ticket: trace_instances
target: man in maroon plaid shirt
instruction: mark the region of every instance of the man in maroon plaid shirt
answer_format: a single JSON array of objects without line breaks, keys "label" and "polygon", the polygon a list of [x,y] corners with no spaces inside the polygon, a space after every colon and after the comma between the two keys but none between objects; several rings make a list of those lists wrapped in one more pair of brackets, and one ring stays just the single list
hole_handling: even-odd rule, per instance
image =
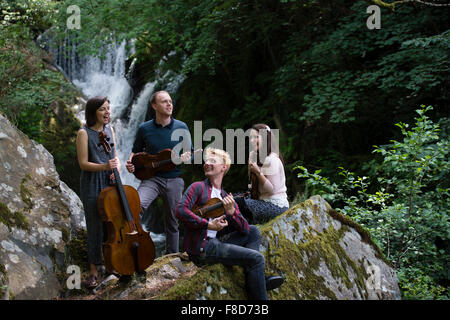
[{"label": "man in maroon plaid shirt", "polygon": [[[255,226],[249,224],[240,212],[231,194],[227,194],[221,187],[223,178],[230,168],[231,162],[229,154],[221,149],[205,149],[205,162],[203,166],[206,180],[195,182],[188,187],[176,208],[176,215],[186,226],[184,241],[184,249],[189,255],[191,260],[198,265],[221,263],[225,265],[240,265],[244,267],[246,275],[246,282],[249,298],[257,300],[267,300],[267,291],[278,287],[283,283],[283,278],[279,276],[268,277],[264,275],[265,265],[265,258],[259,251],[261,240],[259,229]],[[204,205],[209,198],[219,198],[223,203],[225,214],[214,219],[204,219],[192,212],[191,208],[195,205]]]}]

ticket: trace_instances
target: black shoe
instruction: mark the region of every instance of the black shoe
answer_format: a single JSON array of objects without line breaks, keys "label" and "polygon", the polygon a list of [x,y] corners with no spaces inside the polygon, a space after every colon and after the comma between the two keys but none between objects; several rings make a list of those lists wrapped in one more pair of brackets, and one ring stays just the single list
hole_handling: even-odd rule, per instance
[{"label": "black shoe", "polygon": [[284,281],[284,278],[280,276],[265,276],[266,285],[266,289],[267,291],[275,289],[281,286]]}]

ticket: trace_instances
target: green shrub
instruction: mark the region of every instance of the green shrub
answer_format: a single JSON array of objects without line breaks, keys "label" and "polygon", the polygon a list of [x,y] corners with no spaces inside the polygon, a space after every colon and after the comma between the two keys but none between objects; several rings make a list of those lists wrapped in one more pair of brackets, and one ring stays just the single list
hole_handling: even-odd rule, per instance
[{"label": "green shrub", "polygon": [[53,155],[56,167],[61,179],[67,183],[69,187],[78,192],[79,186],[79,169],[76,158],[75,142],[76,134],[80,124],[68,106],[73,105],[78,92],[64,77],[61,73],[56,71],[50,65],[51,57],[37,46],[32,39],[32,33],[28,27],[21,23],[17,23],[1,27],[0,40],[0,112],[6,116],[15,126],[30,138],[42,144]]},{"label": "green shrub", "polygon": [[375,178],[357,176],[341,167],[339,173],[342,179],[338,184],[320,175],[320,169],[311,174],[304,166],[295,167],[301,170],[298,177],[307,179],[306,183],[312,192],[320,194],[341,212],[349,216],[368,230],[387,258],[398,271],[400,286],[405,298],[425,299],[446,298],[447,290],[444,284],[449,281],[448,263],[450,256],[448,243],[450,236],[449,209],[450,190],[448,185],[450,171],[449,152],[450,140],[445,133],[439,136],[441,130],[439,124],[433,123],[425,113],[433,108],[424,106],[416,111],[419,115],[414,126],[410,130],[408,124],[400,123],[396,124],[401,130],[404,139],[385,146],[375,146],[374,152],[382,156],[381,164],[374,161],[370,162]]}]

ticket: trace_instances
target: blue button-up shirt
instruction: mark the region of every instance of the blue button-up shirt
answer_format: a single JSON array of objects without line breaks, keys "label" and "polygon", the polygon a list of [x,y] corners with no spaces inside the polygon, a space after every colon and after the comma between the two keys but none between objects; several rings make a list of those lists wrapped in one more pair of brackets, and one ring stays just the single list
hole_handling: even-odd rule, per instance
[{"label": "blue button-up shirt", "polygon": [[[171,118],[171,122],[167,125],[163,127],[155,121],[155,119],[142,123],[139,127],[137,132],[135,141],[131,152],[136,153],[145,151],[150,154],[155,155],[160,151],[167,148],[178,151],[178,154],[188,151],[192,151],[192,144],[189,129],[184,122]],[[181,175],[181,171],[177,166],[174,170],[167,172],[158,172],[154,175],[165,178],[174,178]]]}]

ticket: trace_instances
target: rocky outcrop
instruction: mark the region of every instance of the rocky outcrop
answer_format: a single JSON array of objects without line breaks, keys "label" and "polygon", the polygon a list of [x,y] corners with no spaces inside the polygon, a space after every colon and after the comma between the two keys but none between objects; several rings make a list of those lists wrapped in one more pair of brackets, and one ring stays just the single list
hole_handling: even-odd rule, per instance
[{"label": "rocky outcrop", "polygon": [[384,257],[380,250],[371,239],[367,231],[347,217],[333,210],[327,202],[319,196],[315,196],[294,207],[271,222],[261,227],[263,239],[262,249],[266,257],[266,268],[269,273],[282,274],[286,277],[286,283],[269,295],[273,299],[400,299],[400,295],[397,276]]},{"label": "rocky outcrop", "polygon": [[[379,249],[372,241],[367,231],[346,217],[335,211],[320,196],[315,196],[295,206],[272,221],[259,226],[263,240],[261,249],[266,258],[266,274],[282,274],[285,278],[285,283],[279,288],[269,292],[269,298],[273,300],[314,299],[400,299],[400,293],[396,274],[386,261]],[[97,293],[95,299],[127,299],[222,300],[247,299],[243,268],[236,266],[228,267],[218,264],[199,268],[187,259],[186,254],[160,256],[144,275],[135,278],[128,283],[122,283],[109,279]]]},{"label": "rocky outcrop", "polygon": [[62,288],[57,276],[64,272],[68,260],[66,253],[66,244],[71,236],[71,230],[85,228],[84,216],[81,202],[77,195],[60,180],[55,168],[52,155],[41,145],[30,139],[16,128],[0,113],[0,287],[7,287],[6,292],[11,298],[20,299],[49,299],[57,296]]},{"label": "rocky outcrop", "polygon": [[76,300],[108,299],[117,300],[140,300],[157,299],[171,287],[177,283],[194,276],[198,277],[199,268],[190,261],[186,253],[175,253],[166,255],[155,259],[153,264],[147,268],[143,274],[130,276],[125,276],[118,278],[114,275],[110,275],[103,280],[98,287],[90,291],[84,289],[67,291],[65,299]]},{"label": "rocky outcrop", "polygon": [[[269,298],[275,300],[312,299],[400,299],[400,294],[397,277],[394,271],[385,260],[379,248],[375,245],[366,231],[347,217],[333,210],[325,200],[317,195],[293,207],[283,214],[264,225],[259,226],[263,240],[261,249],[266,258],[266,274],[282,274],[285,278],[285,283],[279,288],[269,292]],[[203,268],[194,276],[177,283],[160,297],[167,299],[246,299],[242,268],[237,267],[229,268],[216,265]]]},{"label": "rocky outcrop", "polygon": [[[228,267],[218,264],[199,268],[189,261],[185,253],[162,256],[142,274],[130,278],[110,276],[94,291],[72,290],[65,287],[67,278],[66,267],[71,262],[84,263],[85,248],[77,258],[75,248],[84,246],[86,241],[71,237],[72,233],[85,228],[83,211],[80,199],[59,177],[54,165],[52,155],[41,145],[32,140],[12,126],[6,118],[0,115],[0,288],[5,298],[26,299],[50,299],[59,297],[64,291],[66,298],[89,299],[247,299],[243,269],[237,266]],[[318,195],[293,207],[283,214],[264,225],[259,225],[262,237],[261,249],[266,259],[266,274],[282,274],[286,280],[281,287],[269,292],[269,299],[400,299],[400,294],[395,273],[371,239],[367,231],[348,218],[335,211]]]}]

